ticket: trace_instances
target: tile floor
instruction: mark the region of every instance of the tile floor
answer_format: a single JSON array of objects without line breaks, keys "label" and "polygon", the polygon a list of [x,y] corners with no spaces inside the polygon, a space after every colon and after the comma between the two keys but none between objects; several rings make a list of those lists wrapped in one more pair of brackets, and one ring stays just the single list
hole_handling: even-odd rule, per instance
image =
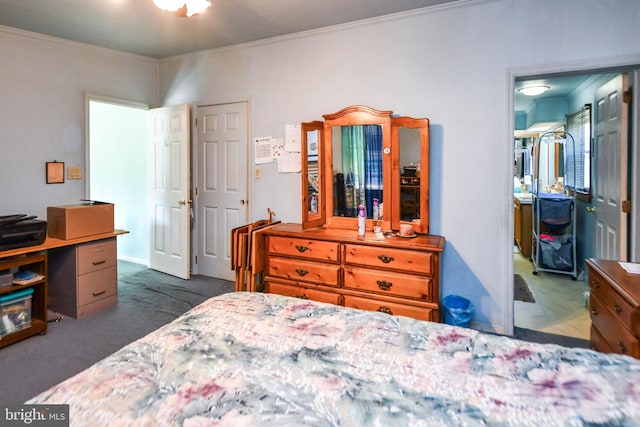
[{"label": "tile floor", "polygon": [[590,315],[588,309],[584,305],[584,292],[588,291],[588,283],[572,279],[570,275],[539,271],[537,275],[533,275],[533,263],[518,252],[516,247],[514,251],[514,271],[525,279],[536,301],[532,303],[514,301],[514,325],[518,327],[589,340],[590,332]]}]

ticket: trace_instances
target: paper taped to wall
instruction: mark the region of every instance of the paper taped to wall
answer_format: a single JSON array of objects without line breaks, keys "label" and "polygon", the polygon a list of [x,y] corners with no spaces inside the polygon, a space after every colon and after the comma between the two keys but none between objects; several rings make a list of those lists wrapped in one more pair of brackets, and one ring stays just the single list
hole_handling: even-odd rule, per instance
[{"label": "paper taped to wall", "polygon": [[260,164],[271,163],[273,160],[272,142],[272,138],[270,137],[258,137],[254,138],[255,152],[255,164]]}]

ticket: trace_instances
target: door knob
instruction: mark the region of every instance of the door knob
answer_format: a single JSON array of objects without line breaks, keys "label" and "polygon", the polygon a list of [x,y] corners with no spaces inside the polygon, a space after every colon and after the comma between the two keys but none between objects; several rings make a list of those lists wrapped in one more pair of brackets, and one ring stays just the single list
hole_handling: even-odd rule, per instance
[{"label": "door knob", "polygon": [[593,206],[589,206],[585,208],[588,213],[594,213],[596,212],[596,208]]},{"label": "door knob", "polygon": [[192,200],[185,200],[183,199],[178,201],[178,205],[183,206],[187,204],[188,203],[192,203]]},{"label": "door knob", "polygon": [[244,206],[246,202],[244,201],[246,200],[240,200],[240,204],[243,206]]}]

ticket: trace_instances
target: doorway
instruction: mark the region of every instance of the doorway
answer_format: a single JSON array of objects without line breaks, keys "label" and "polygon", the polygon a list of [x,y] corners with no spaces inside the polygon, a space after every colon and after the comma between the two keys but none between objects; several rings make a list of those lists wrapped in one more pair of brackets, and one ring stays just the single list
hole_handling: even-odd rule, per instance
[{"label": "doorway", "polygon": [[[533,303],[516,300],[514,291],[514,329],[519,328],[588,340],[590,335],[589,296],[584,260],[595,256],[595,222],[593,192],[594,182],[588,182],[581,187],[575,204],[577,231],[576,243],[577,251],[578,280],[559,274],[544,272],[533,274],[533,262],[528,254],[523,255],[518,244],[514,244],[513,259],[514,274],[523,277],[535,299]],[[514,87],[514,129],[529,133],[539,133],[557,129],[566,130],[567,118],[593,102],[598,88],[622,72],[629,74],[631,82],[634,78],[634,72],[628,72],[632,67],[590,71],[572,71],[542,75],[516,77]],[[528,98],[518,90],[526,86],[542,86],[548,90],[547,94]],[[514,175],[522,170],[522,165],[516,165],[519,149],[528,147],[517,146],[517,140],[514,134],[513,156],[514,162]],[[597,159],[587,146],[587,178]],[[629,135],[636,135],[637,112],[629,117]],[[633,149],[629,151],[629,177],[635,169],[634,152],[637,158],[637,150]],[[528,182],[520,186],[514,181],[514,204],[518,205],[516,191],[526,191]],[[518,211],[514,208],[514,233],[518,234],[521,218],[515,219]],[[629,240],[633,235],[633,224],[637,224],[637,215],[629,220],[630,227]],[[639,191],[631,183],[629,198]],[[632,260],[638,251],[631,241]],[[630,148],[638,145],[631,136],[629,140]]]},{"label": "doorway", "polygon": [[114,203],[114,224],[116,228],[126,230],[130,233],[118,237],[118,259],[148,266],[149,256],[149,237],[148,216],[140,214],[147,211],[147,123],[148,105],[128,101],[87,94],[85,102],[87,125],[85,195],[89,199]]}]

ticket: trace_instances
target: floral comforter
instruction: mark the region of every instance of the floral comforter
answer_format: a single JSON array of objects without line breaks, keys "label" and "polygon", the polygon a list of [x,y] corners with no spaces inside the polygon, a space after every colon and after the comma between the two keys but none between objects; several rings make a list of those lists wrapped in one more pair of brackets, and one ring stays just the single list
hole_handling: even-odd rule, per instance
[{"label": "floral comforter", "polygon": [[70,404],[70,425],[87,426],[335,426],[409,426],[480,425],[521,426],[640,425],[640,361],[622,356],[600,354],[595,351],[524,342],[462,328],[268,294],[239,292],[212,298],[140,340],[134,342],[82,372],[28,401],[34,404]]}]

